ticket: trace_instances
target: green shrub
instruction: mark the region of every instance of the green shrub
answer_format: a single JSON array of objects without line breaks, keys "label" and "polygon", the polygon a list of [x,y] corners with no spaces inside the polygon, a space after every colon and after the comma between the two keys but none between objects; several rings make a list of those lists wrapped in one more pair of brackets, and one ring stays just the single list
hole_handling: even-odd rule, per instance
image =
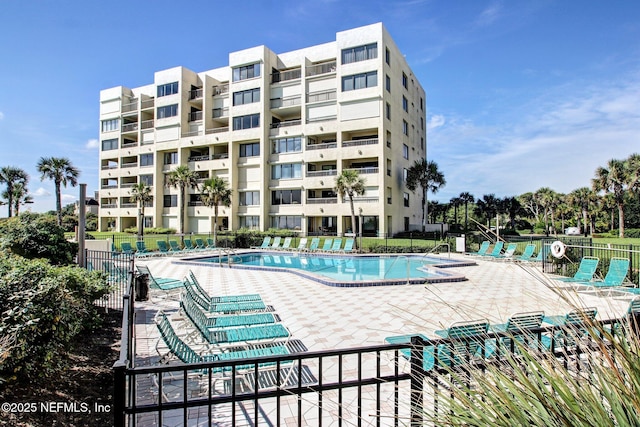
[{"label": "green shrub", "polygon": [[0,225],[0,249],[8,250],[13,253],[30,259],[45,258],[54,264],[70,264],[77,252],[77,244],[66,240],[63,229],[56,224],[56,218],[52,215],[28,213],[29,212],[10,218]]},{"label": "green shrub", "polygon": [[[157,228],[144,228],[144,235],[155,235],[162,234],[160,235],[171,234],[175,234],[177,229],[169,228]],[[134,227],[125,228],[124,232],[127,233],[137,235],[138,231],[138,228],[134,226]]]},{"label": "green shrub", "polygon": [[27,380],[34,380],[42,376],[50,375],[61,367],[62,355],[67,349],[72,339],[85,329],[94,326],[97,318],[94,300],[106,294],[109,290],[104,272],[92,272],[73,266],[52,266],[45,259],[30,260],[0,251],[0,336],[11,337],[12,345],[8,352],[8,356],[0,367],[0,377]]}]

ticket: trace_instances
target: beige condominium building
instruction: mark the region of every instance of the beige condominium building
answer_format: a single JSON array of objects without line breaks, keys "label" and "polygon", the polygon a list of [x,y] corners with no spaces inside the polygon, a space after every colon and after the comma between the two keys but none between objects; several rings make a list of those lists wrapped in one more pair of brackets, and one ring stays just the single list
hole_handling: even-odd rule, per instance
[{"label": "beige condominium building", "polygon": [[[405,58],[381,23],[336,33],[335,41],[280,54],[260,46],[230,53],[228,65],[202,72],[194,72],[181,66],[156,72],[151,84],[137,88],[115,87],[100,92],[100,229],[120,231],[137,225],[139,212],[136,204],[129,200],[133,184],[144,182],[152,188],[153,200],[144,211],[144,227],[166,227],[178,229],[179,192],[166,184],[166,174],[182,164],[197,172],[200,182],[215,176],[225,179],[232,190],[232,206],[219,208],[217,228],[235,230],[243,227],[262,230],[273,228],[296,230],[303,234],[344,234],[352,231],[350,202],[340,198],[334,189],[337,176],[346,169],[356,170],[365,181],[365,194],[355,197],[356,229],[362,222],[364,235],[379,236],[390,235],[413,228],[421,223],[421,195],[407,190],[405,182],[407,171],[415,161],[426,157],[426,113],[425,92],[408,65]],[[202,205],[198,189],[189,189],[186,197],[185,232],[207,233],[213,230],[213,208]]]}]

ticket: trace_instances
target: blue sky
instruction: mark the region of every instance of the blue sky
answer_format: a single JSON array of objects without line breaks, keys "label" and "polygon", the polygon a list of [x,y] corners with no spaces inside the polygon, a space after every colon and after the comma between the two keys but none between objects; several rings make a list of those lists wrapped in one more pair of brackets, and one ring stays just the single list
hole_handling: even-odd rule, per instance
[{"label": "blue sky", "polygon": [[[383,21],[427,93],[428,155],[444,173],[448,184],[431,199],[446,201],[466,190],[478,197],[492,192],[500,197],[517,195],[546,186],[563,193],[589,184],[596,168],[612,158],[624,158],[640,149],[640,2],[631,1],[511,1],[471,0],[467,1],[391,0],[344,1],[333,0],[221,2],[195,0],[185,3],[170,1],[70,1],[0,0],[0,166],[19,166],[31,175],[29,188],[34,197],[33,211],[54,209],[53,183],[41,180],[35,166],[41,156],[67,156],[81,171],[80,182],[87,183],[90,196],[98,187],[99,90],[115,86],[137,87],[153,82],[153,72],[181,65],[198,72],[227,65],[229,52],[265,44],[277,54],[334,40],[338,31]],[[78,198],[77,187],[63,189],[65,205]],[[7,216],[3,206],[0,216]]]}]

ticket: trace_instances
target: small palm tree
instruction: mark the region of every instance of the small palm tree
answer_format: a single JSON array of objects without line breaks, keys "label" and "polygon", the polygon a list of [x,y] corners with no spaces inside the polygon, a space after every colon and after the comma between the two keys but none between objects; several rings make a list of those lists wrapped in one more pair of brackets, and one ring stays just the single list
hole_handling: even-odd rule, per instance
[{"label": "small palm tree", "polygon": [[335,189],[341,199],[346,195],[348,196],[350,205],[351,215],[351,223],[353,232],[356,233],[356,219],[353,199],[355,195],[363,195],[365,192],[365,179],[361,177],[357,171],[351,169],[347,169],[342,171],[340,175],[335,178]]},{"label": "small palm tree", "polygon": [[624,205],[625,187],[629,180],[626,166],[624,161],[612,159],[607,162],[607,167],[599,167],[595,172],[596,177],[592,180],[592,184],[594,191],[604,191],[612,194],[618,209],[619,223],[619,237],[624,238]]},{"label": "small palm tree", "polygon": [[[587,236],[589,209],[597,200],[597,195],[589,187],[581,187],[569,193],[567,201],[572,206],[577,209],[579,209],[582,215],[583,231],[583,236]],[[593,230],[591,230],[592,234]]]},{"label": "small palm tree", "polygon": [[197,188],[198,184],[197,182],[198,176],[196,172],[191,170],[186,165],[182,165],[167,174],[167,185],[179,189],[179,229],[181,234],[184,234],[185,230],[184,225],[185,210],[186,188]]},{"label": "small palm tree", "polygon": [[216,176],[216,177],[208,179],[204,181],[200,198],[205,206],[213,207],[214,211],[213,239],[217,244],[217,234],[218,206],[222,204],[226,207],[231,206],[231,195],[232,191],[228,187],[227,182],[223,179]]},{"label": "small palm tree", "polygon": [[23,183],[19,182],[14,185],[13,192],[14,204],[13,211],[16,217],[20,212],[20,206],[27,204],[33,203],[33,199],[31,195],[28,194],[28,190]]},{"label": "small palm tree", "polygon": [[427,212],[427,198],[429,191],[435,194],[440,188],[447,184],[443,173],[439,171],[437,163],[433,161],[428,161],[424,158],[416,161],[409,169],[407,174],[406,187],[414,193],[419,186],[422,191],[422,231],[424,232],[426,228]]},{"label": "small palm tree", "polygon": [[464,204],[465,212],[465,233],[468,229],[468,205],[469,203],[473,203],[475,202],[475,198],[471,193],[467,192],[462,192],[459,196],[460,201]]},{"label": "small palm tree", "polygon": [[11,217],[13,213],[15,192],[14,188],[17,184],[26,187],[28,180],[28,175],[24,170],[14,167],[8,166],[0,168],[0,183],[6,184],[6,190],[3,194],[3,197],[7,200],[8,210],[8,217]]},{"label": "small palm tree", "polygon": [[153,200],[153,196],[151,193],[151,187],[144,182],[140,182],[132,187],[130,191],[131,196],[130,198],[130,202],[138,204],[138,233],[139,239],[142,239],[144,232],[144,214],[145,206]]},{"label": "small palm tree", "polygon": [[68,183],[74,188],[77,184],[77,179],[80,173],[78,169],[72,165],[71,161],[67,158],[48,157],[41,157],[37,165],[37,169],[41,174],[41,180],[47,178],[54,181],[56,200],[57,222],[60,227],[62,224],[61,187],[62,186],[66,187]]}]

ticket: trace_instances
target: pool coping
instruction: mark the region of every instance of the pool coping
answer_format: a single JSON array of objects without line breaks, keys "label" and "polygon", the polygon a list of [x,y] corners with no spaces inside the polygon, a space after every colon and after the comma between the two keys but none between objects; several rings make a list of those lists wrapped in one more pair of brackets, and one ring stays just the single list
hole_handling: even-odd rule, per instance
[{"label": "pool coping", "polygon": [[[421,285],[435,283],[459,282],[467,280],[465,276],[456,272],[446,272],[440,271],[448,268],[473,266],[478,265],[473,261],[463,261],[453,260],[437,264],[430,264],[426,267],[420,267],[438,276],[433,277],[402,279],[370,280],[353,282],[336,281],[304,270],[271,266],[268,267],[227,263],[220,263],[197,261],[203,258],[210,258],[217,255],[210,254],[201,256],[172,260],[172,263],[180,265],[188,265],[211,266],[219,268],[231,268],[260,271],[273,271],[291,273],[309,279],[327,286],[338,287],[363,287],[409,285]],[[353,253],[348,254],[340,253],[315,253],[303,252],[307,256],[330,257],[343,256],[347,255],[351,257],[379,257],[383,258],[397,256],[417,257],[424,256],[424,254],[412,253],[359,254]],[[276,251],[248,249],[232,252],[232,255],[261,254],[269,255],[300,254],[296,251]],[[228,254],[220,254],[216,256],[228,256]],[[429,256],[433,259],[439,257]]]}]

